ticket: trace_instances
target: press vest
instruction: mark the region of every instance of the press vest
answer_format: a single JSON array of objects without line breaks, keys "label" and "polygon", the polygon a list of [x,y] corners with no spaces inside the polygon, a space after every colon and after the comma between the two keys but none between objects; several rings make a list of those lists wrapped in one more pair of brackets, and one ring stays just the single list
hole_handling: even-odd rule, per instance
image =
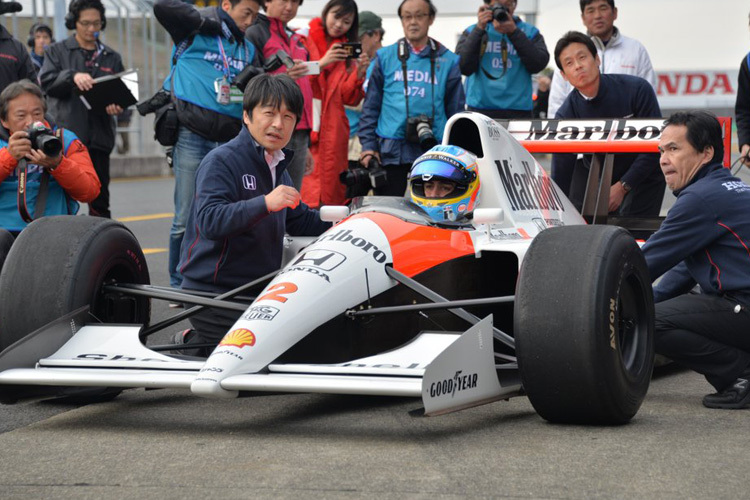
[{"label": "press vest", "polygon": [[[17,168],[0,184],[0,227],[13,231],[21,231],[28,225],[19,214],[17,201],[18,181]],[[44,214],[46,216],[72,214],[77,214],[79,207],[79,203],[69,197],[64,190],[51,175],[48,184],[48,191]],[[43,170],[41,166],[29,164],[27,168],[26,200],[29,214],[34,214]],[[63,136],[63,154],[67,155],[72,142],[79,138],[72,131],[65,129]],[[0,138],[0,148],[7,147],[8,142]]]},{"label": "press vest", "polygon": [[[242,101],[218,104],[215,82],[223,77],[225,73],[224,56],[228,67],[228,82],[231,84],[244,67],[252,62],[255,54],[255,47],[249,43],[240,44],[225,37],[197,35],[192,42],[178,57],[173,72],[165,81],[164,88],[170,90],[170,79],[173,83],[173,94],[179,99],[203,108],[238,119],[242,118]],[[174,47],[172,54],[174,56],[180,45]],[[226,26],[222,23],[223,29],[227,30]],[[223,49],[224,57],[220,45]]]},{"label": "press vest", "polygon": [[[484,53],[480,61],[480,66],[478,70],[467,78],[465,83],[466,93],[466,102],[469,107],[481,109],[496,109],[531,110],[533,106],[531,76],[522,62],[514,46],[506,35],[496,31],[493,25],[488,23],[486,30],[487,36],[487,41]],[[530,39],[536,37],[539,32],[537,28],[525,22],[517,21],[517,27]],[[503,40],[507,48],[507,60],[504,74],[503,72],[502,49]],[[467,28],[467,32],[471,32],[477,25]]]},{"label": "press vest", "polygon": [[[445,103],[446,85],[451,68],[458,63],[458,56],[452,52],[439,45],[436,51],[434,76],[435,84],[430,85],[431,75],[430,51],[429,47],[418,55],[409,50],[409,57],[407,61],[407,81],[409,92],[409,117],[423,115],[433,118],[433,101],[434,103],[434,113],[433,132],[437,140],[441,141],[447,118],[445,112]],[[404,140],[406,125],[406,102],[402,64],[398,56],[398,43],[379,49],[377,53],[384,79],[382,105],[376,132],[382,138]]]}]

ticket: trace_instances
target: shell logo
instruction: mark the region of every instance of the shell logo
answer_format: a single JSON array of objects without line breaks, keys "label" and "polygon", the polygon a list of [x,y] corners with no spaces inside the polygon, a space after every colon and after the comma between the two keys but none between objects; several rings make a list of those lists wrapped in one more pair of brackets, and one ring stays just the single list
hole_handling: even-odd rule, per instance
[{"label": "shell logo", "polygon": [[219,344],[219,346],[232,346],[240,348],[247,346],[254,346],[256,341],[254,333],[247,329],[235,329],[225,336]]}]

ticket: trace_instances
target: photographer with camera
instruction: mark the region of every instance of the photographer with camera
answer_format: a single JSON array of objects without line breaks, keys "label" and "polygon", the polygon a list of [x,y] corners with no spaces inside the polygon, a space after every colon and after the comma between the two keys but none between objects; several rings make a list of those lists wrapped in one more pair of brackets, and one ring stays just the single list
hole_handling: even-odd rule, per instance
[{"label": "photographer with camera", "polygon": [[208,7],[200,10],[180,0],[157,0],[154,6],[154,15],[169,33],[175,44],[172,59],[173,67],[160,92],[153,98],[154,106],[173,102],[176,109],[175,139],[172,160],[175,179],[175,213],[170,231],[168,267],[171,287],[179,287],[182,280],[177,265],[188,216],[195,193],[195,174],[202,160],[210,151],[235,137],[242,128],[242,91],[249,78],[259,72],[255,47],[244,39],[244,32],[252,23],[260,8],[258,0],[222,0],[219,7]]},{"label": "photographer with camera", "polygon": [[372,67],[360,123],[360,138],[363,150],[359,162],[366,168],[375,158],[384,168],[388,178],[384,186],[374,188],[376,195],[403,196],[406,190],[407,176],[413,161],[423,153],[441,141],[445,125],[449,117],[464,109],[465,99],[460,73],[458,56],[427,35],[437,12],[431,0],[403,0],[397,10],[406,36],[397,42],[378,51]]},{"label": "photographer with camera", "polygon": [[[4,25],[0,23],[0,89],[6,88],[10,83],[25,79],[36,81],[36,71],[28,52],[20,41],[14,38]],[[17,2],[6,2],[0,1],[0,15],[8,13],[19,12],[22,10],[22,6]]]},{"label": "photographer with camera", "polygon": [[9,84],[0,94],[0,182],[0,227],[14,233],[20,232],[32,220],[42,216],[68,214],[76,214],[79,206],[77,202],[88,203],[99,195],[100,184],[87,149],[72,131],[50,126],[45,120],[46,103],[40,88],[28,79]]},{"label": "photographer with camera", "polygon": [[466,94],[467,108],[497,119],[531,119],[533,106],[532,75],[544,69],[550,57],[543,37],[537,28],[513,15],[516,7],[516,0],[486,0],[479,10],[477,23],[467,28],[462,34],[456,47],[456,52],[460,57],[461,74],[466,75]]},{"label": "photographer with camera", "polygon": [[107,106],[105,112],[89,110],[79,98],[79,93],[89,90],[96,84],[94,79],[123,72],[124,68],[120,54],[99,41],[100,32],[106,28],[105,8],[100,0],[73,0],[65,17],[65,27],[74,31],[74,35],[47,47],[43,65],[39,73],[39,81],[49,100],[50,114],[58,124],[72,130],[87,147],[101,184],[100,195],[89,204],[89,215],[111,218],[109,199],[110,156],[115,144],[115,116],[124,110],[113,101]]}]

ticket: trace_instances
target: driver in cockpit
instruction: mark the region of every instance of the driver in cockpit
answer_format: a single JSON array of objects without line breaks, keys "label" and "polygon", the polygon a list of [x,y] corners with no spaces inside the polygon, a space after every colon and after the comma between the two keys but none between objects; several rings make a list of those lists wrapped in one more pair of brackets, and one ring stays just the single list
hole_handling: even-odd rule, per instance
[{"label": "driver in cockpit", "polygon": [[480,183],[475,155],[457,146],[438,145],[426,152],[415,161],[409,174],[409,195],[413,203],[419,206],[436,222],[453,222],[469,218],[477,206],[480,190]]}]

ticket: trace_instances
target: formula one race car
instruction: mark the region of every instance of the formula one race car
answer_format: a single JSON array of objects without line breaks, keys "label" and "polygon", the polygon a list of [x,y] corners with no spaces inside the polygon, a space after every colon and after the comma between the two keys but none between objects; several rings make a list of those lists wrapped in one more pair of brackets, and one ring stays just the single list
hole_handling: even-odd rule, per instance
[{"label": "formula one race car", "polygon": [[[477,155],[482,189],[474,220],[452,224],[436,224],[417,206],[402,198],[368,197],[355,200],[350,207],[323,208],[322,214],[341,221],[302,249],[295,240],[283,269],[220,296],[182,292],[150,285],[145,258],[134,236],[122,224],[97,218],[65,217],[39,219],[22,232],[10,251],[0,278],[0,400],[6,404],[31,398],[68,396],[111,397],[126,388],[183,388],[200,396],[229,398],[260,391],[311,392],[422,397],[426,414],[434,415],[524,394],[543,418],[557,423],[626,423],[636,414],[647,392],[653,365],[653,303],[650,278],[639,246],[625,229],[609,225],[589,225],[525,148],[507,130],[483,115],[463,112],[449,119],[443,144],[457,145]],[[146,346],[146,338],[206,307],[239,310],[244,313],[207,359],[175,354],[173,346]],[[174,317],[149,326],[150,299],[174,300],[195,305]]]}]

